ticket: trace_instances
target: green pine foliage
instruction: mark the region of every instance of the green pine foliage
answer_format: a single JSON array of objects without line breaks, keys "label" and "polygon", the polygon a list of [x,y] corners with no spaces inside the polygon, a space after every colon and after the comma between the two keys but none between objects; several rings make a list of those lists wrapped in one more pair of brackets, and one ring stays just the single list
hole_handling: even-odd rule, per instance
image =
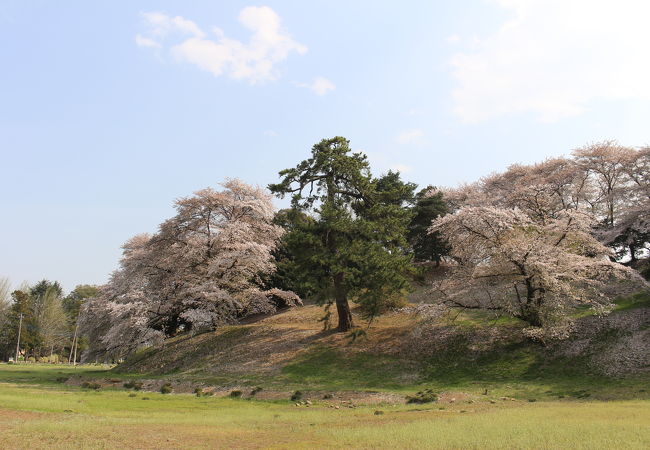
[{"label": "green pine foliage", "polygon": [[285,260],[286,266],[280,268],[280,275],[300,272],[306,278],[294,281],[296,285],[309,285],[315,297],[325,303],[335,303],[339,318],[338,331],[348,331],[353,325],[348,300],[353,300],[361,306],[366,316],[370,319],[402,301],[409,288],[407,275],[411,267],[411,258],[407,253],[406,228],[411,218],[410,211],[402,205],[412,197],[414,185],[402,182],[396,172],[377,179],[373,179],[365,154],[351,152],[348,139],[340,137],[323,140],[312,147],[312,156],[295,167],[280,172],[281,182],[270,185],[269,189],[280,197],[291,196],[293,212],[285,214],[291,225],[285,242],[297,251]]},{"label": "green pine foliage", "polygon": [[[318,248],[320,241],[315,230],[317,223],[315,219],[300,210],[290,208],[277,211],[273,223],[280,226],[286,231],[273,255],[276,262],[276,271],[270,274],[265,281],[266,288],[278,288],[295,292],[303,299],[315,298],[319,291],[318,286],[319,277],[314,275],[314,271],[316,271],[313,249]],[[309,264],[312,268],[312,272],[305,272],[302,268],[306,261],[314,260]]]},{"label": "green pine foliage", "polygon": [[413,216],[408,228],[408,240],[413,250],[414,257],[415,261],[422,262],[433,262],[439,264],[443,256],[447,255],[449,251],[449,246],[440,236],[438,232],[429,234],[428,230],[434,220],[448,213],[448,208],[444,200],[441,192],[436,190],[433,186],[429,186],[417,193],[415,199],[415,204],[413,208]]}]

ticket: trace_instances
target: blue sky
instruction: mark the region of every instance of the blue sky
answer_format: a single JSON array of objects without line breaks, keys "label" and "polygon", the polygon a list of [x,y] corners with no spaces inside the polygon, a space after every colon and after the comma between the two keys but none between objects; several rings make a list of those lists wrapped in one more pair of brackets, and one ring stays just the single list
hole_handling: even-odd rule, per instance
[{"label": "blue sky", "polygon": [[277,180],[277,172],[306,158],[312,145],[322,138],[341,134],[351,140],[352,147],[368,153],[375,174],[398,168],[406,178],[419,184],[450,185],[472,180],[516,162],[527,163],[562,154],[593,140],[614,139],[632,146],[648,144],[648,120],[650,116],[649,5],[643,1],[468,0],[455,2],[321,1],[268,1],[262,4],[238,1],[115,1],[111,2],[2,0],[0,4],[0,137],[2,213],[0,224],[0,274],[15,282],[59,279],[67,290],[80,283],[103,283],[118,264],[121,243],[136,233],[155,231],[158,224],[173,214],[172,201],[231,176],[262,185]]}]

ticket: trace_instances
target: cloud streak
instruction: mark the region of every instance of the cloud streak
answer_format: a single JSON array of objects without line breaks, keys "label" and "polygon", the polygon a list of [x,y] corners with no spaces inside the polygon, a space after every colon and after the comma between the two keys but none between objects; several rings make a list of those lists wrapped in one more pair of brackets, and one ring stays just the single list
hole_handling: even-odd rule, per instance
[{"label": "cloud streak", "polygon": [[161,48],[160,44],[154,40],[143,36],[139,34],[138,33],[135,37],[136,46],[137,45],[141,47],[152,48]]},{"label": "cloud streak", "polygon": [[398,144],[405,145],[414,143],[419,141],[424,135],[423,130],[419,129],[409,129],[411,130],[406,130],[402,132],[397,136],[395,140]]},{"label": "cloud streak", "polygon": [[322,96],[327,94],[327,93],[336,89],[336,87],[333,82],[323,77],[315,77],[312,82],[308,83],[295,83],[296,86],[309,89],[317,95]]}]

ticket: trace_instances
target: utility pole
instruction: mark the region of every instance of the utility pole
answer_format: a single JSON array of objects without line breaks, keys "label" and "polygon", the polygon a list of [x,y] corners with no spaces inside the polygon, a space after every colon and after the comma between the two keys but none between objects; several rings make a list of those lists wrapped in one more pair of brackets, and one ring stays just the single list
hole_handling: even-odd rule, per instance
[{"label": "utility pole", "polygon": [[74,363],[76,366],[76,350],[77,340],[78,325],[79,319],[77,318],[72,345],[72,347],[70,351],[69,360],[69,365],[73,360],[73,351],[74,353]]},{"label": "utility pole", "polygon": [[20,315],[19,326],[17,343],[16,350],[15,361],[16,363],[18,362],[20,343],[22,327],[23,316],[22,312]]},{"label": "utility pole", "polygon": [[76,344],[74,348],[73,366],[76,366],[77,356],[78,342],[78,338],[76,341]]}]

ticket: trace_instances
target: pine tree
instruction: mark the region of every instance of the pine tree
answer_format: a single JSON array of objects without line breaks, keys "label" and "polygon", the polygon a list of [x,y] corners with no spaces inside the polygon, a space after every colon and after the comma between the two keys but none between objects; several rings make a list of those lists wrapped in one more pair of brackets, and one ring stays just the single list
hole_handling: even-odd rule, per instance
[{"label": "pine tree", "polygon": [[444,202],[442,193],[430,185],[416,194],[415,205],[413,209],[413,217],[409,225],[408,238],[413,250],[415,260],[422,262],[432,261],[439,264],[443,256],[447,255],[449,251],[449,247],[446,242],[437,232],[431,233],[428,231],[432,224],[432,221],[447,214],[448,210],[446,203]]},{"label": "pine tree", "polygon": [[399,202],[387,200],[398,196],[394,189],[377,190],[377,180],[373,180],[365,154],[351,152],[348,139],[340,137],[323,140],[312,147],[312,156],[295,167],[280,171],[281,183],[269,185],[270,190],[280,196],[291,195],[293,209],[309,214],[314,218],[314,222],[299,230],[303,235],[302,251],[297,257],[299,266],[315,280],[319,297],[328,304],[335,302],[338,314],[338,330],[344,332],[353,327],[349,300],[354,299],[370,319],[403,298],[409,287],[405,274],[410,269],[410,258],[403,251],[406,246],[405,235],[410,214]]}]

